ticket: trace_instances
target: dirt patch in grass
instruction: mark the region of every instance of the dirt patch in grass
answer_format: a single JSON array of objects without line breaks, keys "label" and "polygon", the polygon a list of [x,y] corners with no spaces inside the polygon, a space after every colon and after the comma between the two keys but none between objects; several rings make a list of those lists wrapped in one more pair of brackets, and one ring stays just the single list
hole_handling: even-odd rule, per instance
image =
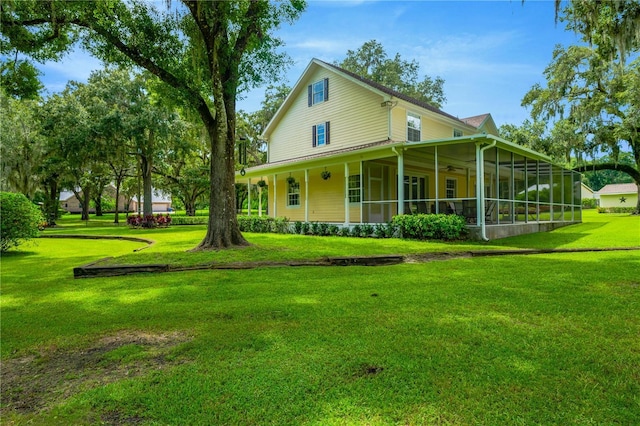
[{"label": "dirt patch in grass", "polygon": [[189,336],[177,332],[158,334],[136,331],[124,331],[102,338],[89,348],[73,350],[49,350],[33,355],[2,361],[2,391],[0,395],[0,415],[16,412],[22,414],[36,413],[51,408],[74,394],[121,380],[142,375],[152,371],[165,369],[183,362],[180,358],[171,356],[172,350],[176,345],[192,340]]}]

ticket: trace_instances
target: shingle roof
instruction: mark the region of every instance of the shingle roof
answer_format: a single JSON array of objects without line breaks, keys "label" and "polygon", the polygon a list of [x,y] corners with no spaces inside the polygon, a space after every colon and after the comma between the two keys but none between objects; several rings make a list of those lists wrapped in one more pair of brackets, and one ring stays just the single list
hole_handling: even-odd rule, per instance
[{"label": "shingle roof", "polygon": [[316,61],[347,75],[389,95],[413,104],[433,112],[463,123],[468,124],[453,115],[447,113],[428,103],[411,97],[389,88],[383,85],[332,64],[323,61],[315,58]]},{"label": "shingle roof", "polygon": [[638,189],[635,183],[625,183],[621,184],[609,184],[600,189],[597,193],[601,195],[614,194],[633,193],[637,193]]},{"label": "shingle roof", "polygon": [[461,121],[476,128],[479,128],[490,115],[491,114],[485,113],[487,114],[483,114],[471,117],[466,118],[462,118]]},{"label": "shingle roof", "polygon": [[303,156],[279,161],[271,162],[255,166],[248,169],[253,172],[265,168],[270,168],[277,166],[301,162],[307,160],[313,160],[325,157],[328,157],[369,148],[374,148],[380,146],[392,145],[398,143],[389,139],[385,140],[348,147],[331,151],[327,151],[322,153]]}]

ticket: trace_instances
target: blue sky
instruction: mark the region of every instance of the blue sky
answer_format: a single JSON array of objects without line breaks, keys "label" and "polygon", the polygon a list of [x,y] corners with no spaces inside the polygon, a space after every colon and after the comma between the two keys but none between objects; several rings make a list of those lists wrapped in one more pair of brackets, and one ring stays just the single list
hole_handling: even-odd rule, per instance
[{"label": "blue sky", "polygon": [[[316,1],[310,0],[306,12],[292,25],[283,25],[276,34],[286,43],[284,49],[295,63],[287,70],[285,83],[294,84],[313,57],[329,62],[342,61],[348,49],[355,50],[365,42],[374,39],[381,43],[390,57],[398,53],[406,60],[415,60],[420,64],[420,75],[441,76],[445,81],[444,89],[447,99],[443,110],[461,118],[490,112],[498,126],[509,123],[518,124],[529,117],[528,111],[520,106],[522,97],[536,83],[544,83],[543,72],[551,60],[554,46],[560,44],[565,46],[579,42],[573,33],[565,31],[562,23],[555,24],[554,1],[516,0],[486,1],[350,1],[330,0]],[[81,52],[75,52],[61,62],[44,64],[41,68],[44,73],[43,80],[49,92],[61,91],[68,80],[85,81],[92,69],[101,69],[101,63]],[[265,88],[259,88],[243,94],[237,108],[252,111],[259,110]]]}]

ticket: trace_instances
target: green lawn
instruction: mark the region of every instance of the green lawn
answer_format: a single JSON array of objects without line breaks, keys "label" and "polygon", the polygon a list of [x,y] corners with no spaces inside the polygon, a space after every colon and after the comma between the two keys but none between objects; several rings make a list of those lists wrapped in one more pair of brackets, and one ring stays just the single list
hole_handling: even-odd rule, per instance
[{"label": "green lawn", "polygon": [[104,223],[84,226],[63,220],[64,229],[45,232],[137,235],[155,239],[155,246],[133,253],[141,244],[133,242],[42,239],[2,258],[1,314],[2,424],[274,424],[310,425],[389,424],[640,424],[640,251],[632,251],[469,258],[427,263],[379,267],[283,267],[248,270],[203,271],[78,280],[72,278],[72,267],[109,255],[121,260],[164,258],[176,263],[355,254],[409,253],[444,250],[500,248],[640,246],[640,217],[588,214],[582,224],[547,233],[482,243],[440,243],[246,234],[253,247],[226,252],[187,253],[204,235],[203,227],[177,227],[143,232]]}]

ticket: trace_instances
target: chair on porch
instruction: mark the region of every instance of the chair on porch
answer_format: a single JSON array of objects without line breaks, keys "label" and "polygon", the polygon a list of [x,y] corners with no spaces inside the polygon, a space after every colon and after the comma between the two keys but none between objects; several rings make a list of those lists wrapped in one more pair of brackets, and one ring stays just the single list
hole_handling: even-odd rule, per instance
[{"label": "chair on porch", "polygon": [[485,208],[485,223],[490,222],[492,222],[492,217],[493,213],[495,210],[497,202],[494,200],[488,202]]},{"label": "chair on porch", "polygon": [[427,203],[426,201],[418,201],[417,204],[417,213],[420,214],[428,214],[428,210]]},{"label": "chair on porch", "polygon": [[409,215],[413,214],[413,212],[411,202],[405,201],[404,204],[404,214]]}]

